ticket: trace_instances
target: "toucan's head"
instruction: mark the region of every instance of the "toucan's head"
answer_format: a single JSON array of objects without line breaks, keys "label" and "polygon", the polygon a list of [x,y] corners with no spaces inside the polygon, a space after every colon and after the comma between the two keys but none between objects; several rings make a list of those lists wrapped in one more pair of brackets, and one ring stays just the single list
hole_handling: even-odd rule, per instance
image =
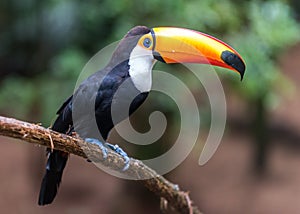
[{"label": "toucan's head", "polygon": [[[132,74],[143,73],[144,68],[146,74],[147,70],[151,70],[153,65],[156,60],[166,63],[190,63],[209,64],[229,69],[239,73],[242,80],[245,70],[245,64],[242,58],[235,50],[225,43],[209,35],[192,30],[172,27],[158,27],[150,29],[143,26],[137,26],[129,31],[121,42],[118,48],[118,53],[125,53],[124,47],[127,46],[127,51],[129,48],[129,64],[132,70]],[[129,38],[135,38],[130,40]],[[124,45],[125,42],[128,45]]]}]

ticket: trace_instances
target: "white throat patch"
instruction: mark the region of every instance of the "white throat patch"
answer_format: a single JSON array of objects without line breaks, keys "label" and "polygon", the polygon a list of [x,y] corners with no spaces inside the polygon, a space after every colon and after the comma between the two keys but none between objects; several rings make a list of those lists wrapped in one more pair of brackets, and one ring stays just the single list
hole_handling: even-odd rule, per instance
[{"label": "white throat patch", "polygon": [[130,55],[129,62],[130,69],[129,70],[129,74],[136,88],[141,92],[148,92],[151,90],[152,82],[152,68],[156,61],[152,55],[152,51],[144,49],[138,45],[132,50],[132,51]]}]

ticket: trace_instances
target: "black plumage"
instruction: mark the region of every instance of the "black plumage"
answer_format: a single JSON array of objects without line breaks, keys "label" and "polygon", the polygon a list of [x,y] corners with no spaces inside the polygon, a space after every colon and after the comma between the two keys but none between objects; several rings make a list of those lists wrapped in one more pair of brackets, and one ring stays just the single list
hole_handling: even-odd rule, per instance
[{"label": "black plumage", "polygon": [[[52,128],[55,131],[70,134],[75,131],[83,138],[94,138],[106,140],[115,123],[125,119],[128,115],[124,108],[129,105],[129,114],[132,114],[144,101],[149,93],[146,92],[142,93],[137,90],[130,78],[129,69],[129,60],[130,54],[141,36],[150,32],[149,28],[138,26],[129,31],[120,43],[113,54],[111,59],[107,66],[102,70],[95,73],[82,82],[82,83],[73,95],[66,100],[57,112],[58,116]],[[56,196],[57,190],[61,181],[64,168],[68,159],[68,154],[57,150],[51,151],[47,148],[48,158],[46,172],[42,181],[38,204],[43,205],[50,204]],[[117,115],[116,121],[113,122],[111,114],[111,107],[112,103],[117,107],[116,111],[121,111],[126,113]],[[96,120],[97,127],[93,128],[92,120]],[[114,93],[118,90],[117,94]]]}]

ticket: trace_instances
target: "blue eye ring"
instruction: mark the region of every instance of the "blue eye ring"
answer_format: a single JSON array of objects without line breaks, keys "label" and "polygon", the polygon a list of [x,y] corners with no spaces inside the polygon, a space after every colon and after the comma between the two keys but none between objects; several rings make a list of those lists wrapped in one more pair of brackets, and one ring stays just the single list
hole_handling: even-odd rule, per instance
[{"label": "blue eye ring", "polygon": [[151,39],[149,38],[145,38],[143,42],[144,47],[148,48],[151,47],[152,43]]}]

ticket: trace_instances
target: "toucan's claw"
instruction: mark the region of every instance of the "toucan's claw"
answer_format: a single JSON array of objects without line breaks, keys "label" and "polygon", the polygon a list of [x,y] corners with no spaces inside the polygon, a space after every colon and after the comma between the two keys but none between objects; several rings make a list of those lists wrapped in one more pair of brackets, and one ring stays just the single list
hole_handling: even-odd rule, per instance
[{"label": "toucan's claw", "polygon": [[[103,144],[102,142],[96,139],[92,138],[86,138],[85,141],[89,143],[97,145],[101,150],[103,154],[103,158],[106,159],[108,155],[107,147],[114,151],[118,154],[122,156],[123,157],[125,161],[125,165],[122,170],[122,171],[126,171],[129,168],[130,164],[130,159],[125,151],[117,145],[113,145],[107,142]],[[88,159],[87,161],[90,162],[92,161]]]},{"label": "toucan's claw", "polygon": [[[86,138],[85,141],[92,144],[98,145],[98,146],[101,150],[103,155],[103,159],[106,159],[108,155],[107,154],[108,150],[107,152],[107,149],[104,144],[100,141],[96,139],[92,138]],[[89,159],[87,160],[90,162],[91,162]]]},{"label": "toucan's claw", "polygon": [[120,147],[116,144],[117,145],[113,145],[109,143],[105,143],[105,145],[114,151],[118,154],[122,156],[123,157],[125,161],[125,165],[122,170],[122,171],[126,171],[129,168],[130,164],[130,159],[125,151]]}]

